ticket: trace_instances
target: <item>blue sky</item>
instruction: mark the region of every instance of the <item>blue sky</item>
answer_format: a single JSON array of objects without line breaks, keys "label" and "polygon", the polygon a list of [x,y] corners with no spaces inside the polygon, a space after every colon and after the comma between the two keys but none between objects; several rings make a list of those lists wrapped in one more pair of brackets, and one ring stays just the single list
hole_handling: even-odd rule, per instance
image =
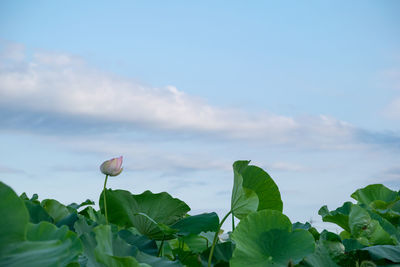
[{"label": "blue sky", "polygon": [[231,166],[234,160],[249,159],[269,172],[280,188],[284,202],[284,212],[293,220],[319,220],[318,208],[326,204],[333,209],[348,199],[353,190],[371,183],[383,183],[398,191],[400,184],[400,23],[398,1],[257,1],[202,2],[168,1],[117,1],[110,3],[95,1],[1,1],[0,10],[0,179],[9,184],[19,193],[26,191],[68,202],[84,200],[88,197],[97,200],[103,178],[97,169],[103,160],[124,154],[125,172],[109,182],[111,188],[123,188],[139,194],[142,190],[167,191],[189,203],[194,213],[216,210],[222,216],[229,206],[232,177]]}]

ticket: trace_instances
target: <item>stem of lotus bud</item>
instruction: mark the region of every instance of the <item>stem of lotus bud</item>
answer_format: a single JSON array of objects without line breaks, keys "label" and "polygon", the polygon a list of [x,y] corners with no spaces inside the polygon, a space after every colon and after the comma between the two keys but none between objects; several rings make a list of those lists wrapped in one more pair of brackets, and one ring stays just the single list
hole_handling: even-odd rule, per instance
[{"label": "stem of lotus bud", "polygon": [[212,259],[215,246],[216,245],[219,233],[220,230],[223,224],[228,217],[232,212],[232,211],[233,210],[229,211],[221,221],[218,227],[218,229],[215,234],[212,245],[210,251],[208,262],[208,267],[211,267]]},{"label": "stem of lotus bud", "polygon": [[106,186],[108,178],[108,175],[106,175],[104,184],[103,193],[104,207],[105,217],[106,223],[108,226],[108,217],[107,210],[106,195]]}]

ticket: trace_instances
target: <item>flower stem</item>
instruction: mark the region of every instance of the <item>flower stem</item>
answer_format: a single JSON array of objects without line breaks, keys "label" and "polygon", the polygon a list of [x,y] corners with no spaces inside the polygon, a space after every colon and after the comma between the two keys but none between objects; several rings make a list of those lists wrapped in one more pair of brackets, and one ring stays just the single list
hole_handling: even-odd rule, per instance
[{"label": "flower stem", "polygon": [[165,238],[165,235],[163,235],[163,238],[159,248],[157,256],[160,257],[162,252],[164,242]]},{"label": "flower stem", "polygon": [[107,210],[106,195],[106,184],[108,179],[108,175],[107,174],[105,179],[103,193],[104,202],[104,206],[105,216],[106,224],[108,224],[108,217]]},{"label": "flower stem", "polygon": [[234,215],[232,211],[232,213],[232,233],[235,229]]},{"label": "flower stem", "polygon": [[214,254],[214,249],[217,241],[219,232],[223,224],[228,217],[232,212],[232,210],[230,210],[225,216],[222,220],[220,224],[219,225],[214,237],[210,252],[208,262],[208,267],[211,267],[213,252]]}]

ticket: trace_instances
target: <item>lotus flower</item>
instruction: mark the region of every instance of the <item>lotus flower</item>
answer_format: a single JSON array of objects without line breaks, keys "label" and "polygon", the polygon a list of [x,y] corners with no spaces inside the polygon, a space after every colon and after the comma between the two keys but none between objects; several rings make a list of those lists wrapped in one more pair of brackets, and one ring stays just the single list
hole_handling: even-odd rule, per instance
[{"label": "lotus flower", "polygon": [[116,176],[120,174],[122,172],[123,168],[121,168],[122,164],[123,158],[121,155],[119,158],[114,158],[106,161],[101,164],[100,169],[103,174],[111,176]]}]

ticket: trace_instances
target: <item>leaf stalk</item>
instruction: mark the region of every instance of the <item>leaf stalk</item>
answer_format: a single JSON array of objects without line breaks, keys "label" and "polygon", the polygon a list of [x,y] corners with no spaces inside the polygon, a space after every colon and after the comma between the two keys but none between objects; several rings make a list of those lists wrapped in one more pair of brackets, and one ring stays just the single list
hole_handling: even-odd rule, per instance
[{"label": "leaf stalk", "polygon": [[208,262],[208,267],[211,267],[213,252],[214,254],[214,249],[217,241],[219,232],[222,226],[225,221],[229,216],[232,212],[232,210],[230,210],[224,217],[219,225],[214,237],[210,252]]}]

